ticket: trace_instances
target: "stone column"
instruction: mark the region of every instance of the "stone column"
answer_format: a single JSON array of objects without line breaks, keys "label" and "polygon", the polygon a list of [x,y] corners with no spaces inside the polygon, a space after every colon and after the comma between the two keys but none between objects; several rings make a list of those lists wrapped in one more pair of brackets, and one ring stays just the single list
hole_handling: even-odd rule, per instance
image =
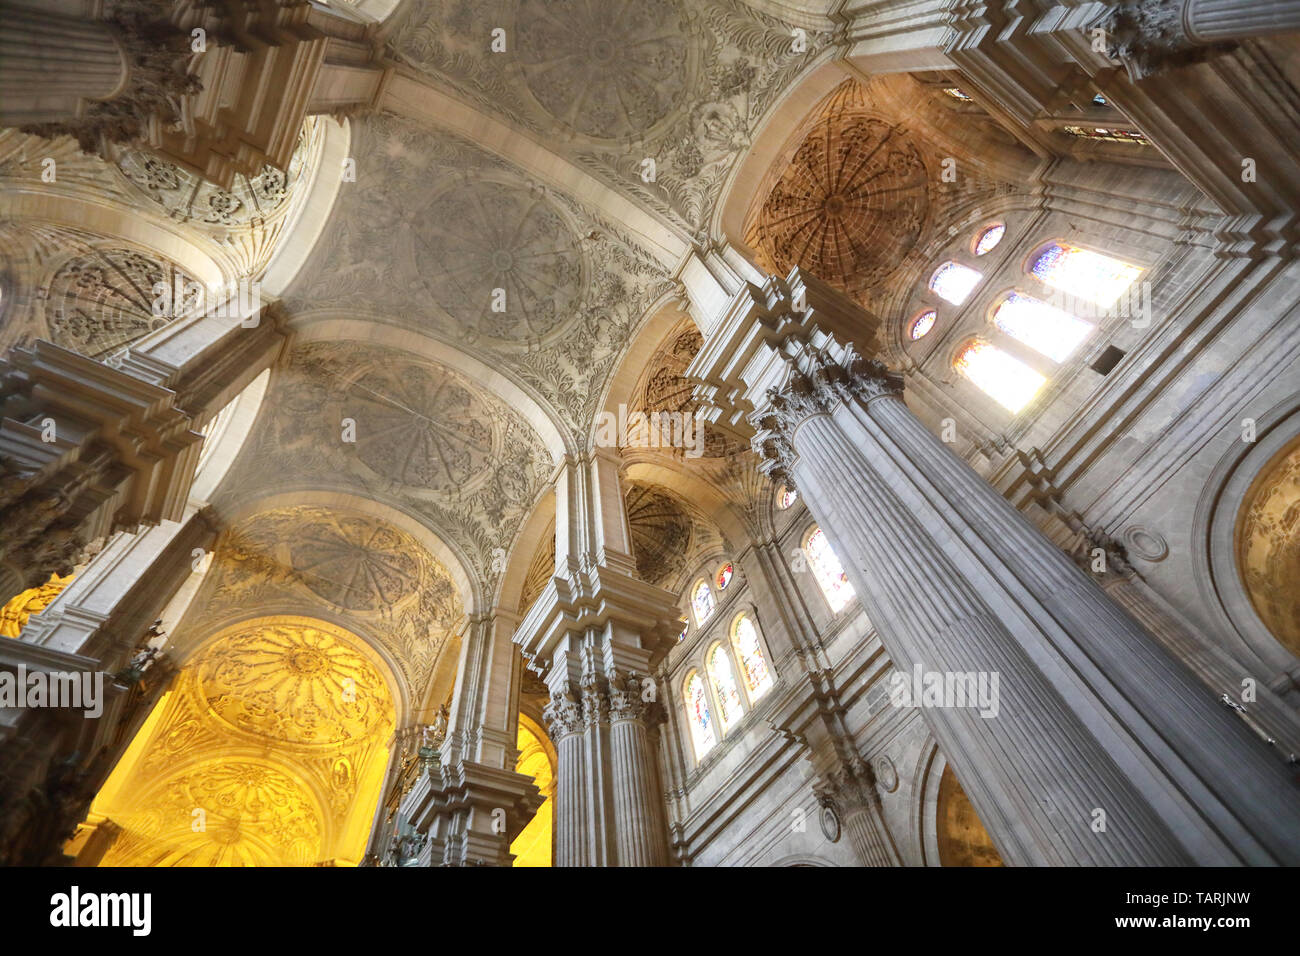
[{"label": "stone column", "polygon": [[557,749],[554,858],[556,866],[585,866],[590,864],[587,846],[587,804],[585,792],[586,766],[581,702],[571,694],[552,695],[544,711],[549,733]]},{"label": "stone column", "polygon": [[880,867],[901,865],[892,845],[887,843],[883,835],[886,831],[881,812],[873,775],[869,767],[859,758],[827,776],[813,787],[821,806],[831,808],[840,820],[851,846],[863,865]]},{"label": "stone column", "polygon": [[735,422],[749,415],[768,475],[798,487],[839,557],[900,674],[967,674],[997,685],[996,707],[980,712],[951,699],[920,709],[1005,858],[1012,864],[1103,865],[1293,863],[1299,860],[1300,811],[1284,766],[1066,556],[920,422],[903,404],[901,377],[855,354],[851,339],[872,350],[876,320],[837,292],[796,272],[741,292],[689,371],[722,420]]},{"label": "stone column", "polygon": [[655,754],[650,745],[648,722],[656,702],[652,679],[645,684],[635,675],[616,675],[609,682],[611,752],[614,787],[614,809],[619,864],[627,866],[664,866],[667,862],[663,799],[656,787],[658,775],[654,766]]},{"label": "stone column", "polygon": [[508,849],[544,800],[531,778],[515,771],[519,670],[517,655],[511,641],[513,617],[497,609],[489,613],[473,614],[462,644],[452,708],[448,716],[446,736],[436,754],[431,746],[420,778],[400,803],[400,812],[425,839],[430,865],[459,866],[485,865],[509,866],[513,859]]},{"label": "stone column", "polygon": [[124,50],[106,23],[79,19],[0,2],[4,28],[0,35],[0,87],[5,93],[0,105],[0,127],[71,119],[79,115],[87,102],[110,99],[127,83],[128,67]]},{"label": "stone column", "polygon": [[516,630],[515,640],[535,669],[545,672],[551,699],[544,712],[558,750],[555,853],[557,866],[660,866],[668,862],[664,801],[649,734],[662,709],[657,703],[658,689],[649,675],[675,641],[681,626],[675,595],[636,579],[616,457],[604,449],[566,461],[557,481],[556,573]]},{"label": "stone column", "polygon": [[1233,41],[1300,30],[1300,5],[1292,0],[1253,0],[1249,3],[1232,0],[1124,0],[1108,9],[1098,24],[1107,32],[1110,54],[1123,60],[1130,75],[1135,81],[1167,69],[1193,64],[1233,48]]},{"label": "stone column", "polygon": [[1300,31],[1300,4],[1292,0],[1252,0],[1248,4],[1237,0],[1186,0],[1183,10],[1183,23],[1189,39],[1204,43],[1281,33]]}]

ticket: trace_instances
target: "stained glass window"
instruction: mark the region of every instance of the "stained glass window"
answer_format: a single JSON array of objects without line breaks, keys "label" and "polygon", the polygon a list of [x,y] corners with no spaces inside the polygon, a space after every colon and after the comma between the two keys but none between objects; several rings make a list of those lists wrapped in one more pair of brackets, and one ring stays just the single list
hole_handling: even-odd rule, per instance
[{"label": "stained glass window", "polygon": [[821,529],[816,527],[806,540],[804,549],[813,573],[832,610],[837,613],[847,606],[854,597],[854,591],[841,564],[832,551]]},{"label": "stained glass window", "polygon": [[1052,242],[1033,261],[1030,271],[1043,282],[1072,296],[1090,301],[1104,307],[1110,307],[1143,271],[1141,267],[1064,242]]},{"label": "stained glass window", "polygon": [[689,628],[689,623],[684,621],[682,629],[679,635],[678,641],[679,643],[684,640]]},{"label": "stained glass window", "polygon": [[928,333],[933,328],[938,314],[933,310],[928,310],[918,315],[912,322],[909,333],[912,340],[918,340]]},{"label": "stained glass window", "polygon": [[1107,105],[1107,101],[1104,96],[1100,94],[1096,94],[1092,99],[1092,104],[1104,106]]},{"label": "stained glass window", "polygon": [[684,686],[686,707],[697,759],[702,758],[714,745],[716,741],[704,683],[698,673],[692,672],[688,677]]},{"label": "stained glass window", "polygon": [[984,255],[998,245],[1003,237],[1006,228],[1004,224],[994,224],[980,232],[974,246],[975,255]]},{"label": "stained glass window", "polygon": [[761,647],[756,626],[748,615],[742,614],[733,623],[731,636],[734,648],[741,663],[742,674],[751,700],[758,700],[772,685],[772,678]]},{"label": "stained glass window", "polygon": [[797,501],[798,495],[796,491],[783,486],[778,493],[777,500],[778,508],[782,510],[788,509]]},{"label": "stained glass window", "polygon": [[928,286],[938,295],[951,303],[959,305],[966,299],[982,277],[979,271],[949,260],[935,271]]},{"label": "stained glass window", "polygon": [[716,576],[716,585],[719,590],[725,590],[729,584],[734,574],[734,569],[732,563],[728,562],[719,569]]},{"label": "stained glass window", "polygon": [[723,734],[743,716],[743,708],[739,691],[732,668],[730,656],[721,644],[717,644],[710,651],[707,658],[707,667],[720,710],[719,717]]},{"label": "stained glass window", "polygon": [[960,88],[952,87],[948,88],[944,88],[943,92],[949,96],[961,102],[973,102],[972,98]]},{"label": "stained glass window", "polygon": [[715,609],[715,601],[707,582],[700,579],[692,589],[691,602],[697,626],[702,626]]},{"label": "stained glass window", "polygon": [[994,311],[994,324],[1002,331],[1057,362],[1064,361],[1095,328],[1089,323],[1032,297],[1014,291],[1008,293]]},{"label": "stained glass window", "polygon": [[954,368],[1000,404],[1012,412],[1018,412],[1034,397],[1045,382],[1045,378],[1023,363],[987,342],[975,341],[966,346],[954,361]]},{"label": "stained glass window", "polygon": [[1071,125],[1063,126],[1064,133],[1076,138],[1085,138],[1113,142],[1129,143],[1139,145],[1149,145],[1149,141],[1142,133],[1128,129],[1114,128],[1083,127]]}]

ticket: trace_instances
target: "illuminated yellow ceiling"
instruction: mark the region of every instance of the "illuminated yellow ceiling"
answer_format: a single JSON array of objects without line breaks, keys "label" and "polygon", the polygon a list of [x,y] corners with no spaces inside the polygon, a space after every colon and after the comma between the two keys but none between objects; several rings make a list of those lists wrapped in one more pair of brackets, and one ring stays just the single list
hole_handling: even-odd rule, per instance
[{"label": "illuminated yellow ceiling", "polygon": [[88,822],[93,827],[110,819],[121,831],[100,863],[106,866],[357,864],[362,857],[389,757],[387,747],[394,725],[394,705],[379,662],[359,638],[328,623],[307,618],[277,617],[242,623],[218,635],[178,676],[172,689],[161,699],[94,802]]},{"label": "illuminated yellow ceiling", "polygon": [[552,848],[554,793],[554,756],[545,734],[539,726],[526,716],[520,714],[517,744],[519,755],[515,771],[531,776],[545,799],[535,815],[511,845],[510,851],[515,857],[513,865],[517,867],[548,867],[552,865]]},{"label": "illuminated yellow ceiling", "polygon": [[1300,445],[1274,459],[1255,481],[1243,503],[1238,525],[1237,552],[1243,581],[1257,613],[1275,637],[1293,654],[1300,656],[1300,552]]}]

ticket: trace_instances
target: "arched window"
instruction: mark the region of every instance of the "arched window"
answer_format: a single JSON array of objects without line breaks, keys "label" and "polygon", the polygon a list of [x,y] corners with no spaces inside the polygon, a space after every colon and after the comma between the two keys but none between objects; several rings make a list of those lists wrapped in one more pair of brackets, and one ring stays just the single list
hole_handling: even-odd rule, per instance
[{"label": "arched window", "polygon": [[691,594],[691,603],[697,627],[702,626],[715,609],[715,600],[706,580],[701,579],[693,586]]},{"label": "arched window", "polygon": [[804,550],[813,573],[832,611],[837,613],[847,606],[854,597],[854,591],[839,561],[831,549],[822,531],[818,526],[805,539]]},{"label": "arched window", "polygon": [[1005,224],[995,224],[986,228],[979,233],[973,245],[973,250],[976,255],[984,255],[998,245],[1005,234]]},{"label": "arched window", "polygon": [[940,266],[933,275],[929,283],[929,288],[944,299],[959,306],[966,299],[982,277],[980,272],[964,265],[949,261]]},{"label": "arched window", "polygon": [[701,759],[716,743],[704,682],[697,672],[691,671],[684,684],[684,695],[688,718],[697,760]]},{"label": "arched window", "polygon": [[739,691],[734,675],[730,656],[720,642],[711,648],[706,659],[706,665],[720,710],[719,716],[723,734],[743,717],[743,708]]},{"label": "arched window", "polygon": [[1013,291],[1006,294],[993,311],[994,324],[1000,330],[1057,362],[1064,361],[1093,330],[1094,325],[1030,296]]},{"label": "arched window", "polygon": [[928,310],[921,313],[914,318],[909,329],[909,336],[911,340],[918,340],[931,331],[937,318],[937,313],[933,310]]},{"label": "arched window", "polygon": [[1044,377],[1023,363],[987,342],[977,340],[965,345],[954,361],[954,368],[1000,404],[1015,414],[1030,402],[1046,381]]},{"label": "arched window", "polygon": [[734,620],[731,631],[731,639],[737,656],[740,662],[742,674],[751,701],[757,701],[772,685],[772,678],[761,647],[756,626],[748,615],[743,613]]},{"label": "arched window", "polygon": [[791,507],[798,499],[798,495],[795,490],[782,486],[777,493],[777,507],[781,510],[785,510]]},{"label": "arched window", "polygon": [[684,621],[683,626],[679,635],[678,642],[679,643],[684,640],[689,628],[689,623]]},{"label": "arched window", "polygon": [[734,574],[734,568],[732,562],[726,562],[718,571],[715,578],[715,582],[718,590],[725,590],[728,586]]},{"label": "arched window", "polygon": [[1107,307],[1111,306],[1143,271],[1141,267],[1061,241],[1055,241],[1043,248],[1030,264],[1030,272],[1045,283],[1070,295]]}]

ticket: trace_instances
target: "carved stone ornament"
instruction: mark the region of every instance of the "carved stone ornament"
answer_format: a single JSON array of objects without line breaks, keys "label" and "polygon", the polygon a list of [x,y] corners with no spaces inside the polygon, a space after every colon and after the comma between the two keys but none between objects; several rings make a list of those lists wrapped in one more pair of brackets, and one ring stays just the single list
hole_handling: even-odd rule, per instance
[{"label": "carved stone ornament", "polygon": [[840,839],[842,829],[839,817],[835,808],[830,805],[825,805],[820,809],[819,820],[822,831],[829,842],[834,843]]},{"label": "carved stone ornament", "polygon": [[642,679],[632,673],[625,674],[617,673],[609,680],[609,707],[611,720],[639,720],[646,714],[647,702],[643,697],[643,688]]},{"label": "carved stone ornament", "polygon": [[143,139],[150,123],[176,124],[182,120],[182,98],[202,91],[202,83],[188,71],[194,54],[190,47],[191,37],[167,20],[165,5],[128,0],[116,3],[106,23],[126,51],[129,64],[129,75],[125,89],[112,99],[88,104],[85,115],[71,121],[37,124],[24,127],[22,131],[52,139],[62,135],[72,136],[84,152],[108,156],[108,143],[130,143]]},{"label": "carved stone ornament", "polygon": [[1156,73],[1201,62],[1231,50],[1235,47],[1234,43],[1201,44],[1186,34],[1183,21],[1184,3],[1177,0],[1127,0],[1111,9],[1094,25],[1105,32],[1107,56],[1122,61],[1131,78],[1135,82]]},{"label": "carved stone ornament", "polygon": [[750,443],[761,459],[759,470],[770,479],[792,489],[796,488],[791,471],[796,455],[792,442],[797,426],[813,415],[828,413],[839,402],[857,400],[864,403],[880,398],[901,397],[903,386],[902,376],[890,370],[879,360],[863,358],[848,346],[839,360],[824,351],[813,353],[806,362],[800,362],[808,371],[795,367],[783,387],[767,390],[768,407],[757,410],[749,416],[749,422],[757,430]]},{"label": "carved stone ornament", "polygon": [[570,689],[560,694],[552,693],[549,701],[543,710],[543,718],[547,725],[548,732],[552,740],[557,741],[564,737],[581,731],[583,724],[583,705]]}]

